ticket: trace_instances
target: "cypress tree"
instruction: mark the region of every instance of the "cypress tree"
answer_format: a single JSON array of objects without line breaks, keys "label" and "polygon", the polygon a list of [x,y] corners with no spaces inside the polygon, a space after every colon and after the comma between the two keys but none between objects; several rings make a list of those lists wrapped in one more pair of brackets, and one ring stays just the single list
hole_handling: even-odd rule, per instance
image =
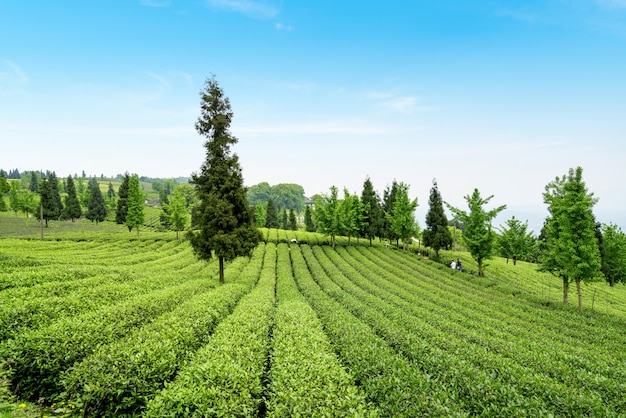
[{"label": "cypress tree", "polygon": [[368,238],[371,246],[374,238],[381,235],[382,225],[383,225],[382,210],[379,195],[374,191],[373,184],[368,176],[364,182],[363,189],[361,196],[362,209],[363,209],[362,217],[363,221],[362,225],[361,236]]},{"label": "cypress tree", "polygon": [[48,221],[51,219],[57,219],[59,216],[58,208],[55,201],[52,188],[49,180],[46,179],[42,181],[40,185],[39,184],[40,204],[42,205],[43,213],[43,218],[45,221],[45,226],[48,227]]},{"label": "cypress tree", "polygon": [[65,198],[65,208],[63,212],[63,218],[67,219],[71,219],[73,221],[81,216],[82,212],[79,201],[77,195],[76,188],[72,177],[71,175],[66,179],[67,195]]},{"label": "cypress tree", "polygon": [[307,232],[316,232],[316,228],[313,219],[312,210],[311,208],[308,204],[305,208],[305,212],[304,219],[305,227]]},{"label": "cypress tree", "polygon": [[97,224],[105,220],[107,213],[107,211],[105,202],[97,180],[94,177],[89,183],[88,189],[89,189],[90,196],[87,213],[86,214],[86,218]]},{"label": "cypress tree", "polygon": [[291,209],[289,211],[289,229],[295,231],[297,228],[297,222],[295,214],[295,210]]},{"label": "cypress tree", "polygon": [[424,245],[430,247],[435,250],[435,259],[439,260],[439,253],[440,249],[448,249],[452,244],[452,236],[448,227],[448,221],[444,211],[442,198],[439,192],[436,180],[433,180],[433,185],[430,192],[429,201],[429,210],[426,216],[426,228],[423,232],[422,236]]},{"label": "cypress tree", "polygon": [[145,197],[141,187],[141,183],[137,174],[133,174],[130,178],[128,188],[127,208],[128,210],[125,223],[131,232],[134,227],[137,231],[137,237],[139,240],[139,230],[144,221],[144,203]]},{"label": "cypress tree", "polygon": [[252,220],[252,215],[247,201],[241,168],[236,154],[231,154],[230,147],[239,141],[229,131],[233,115],[229,100],[215,79],[211,78],[206,81],[205,89],[201,93],[201,114],[195,125],[197,132],[205,138],[206,157],[199,174],[193,173],[191,183],[195,185],[199,203],[194,207],[192,219],[196,222],[187,234],[196,256],[201,259],[210,260],[214,255],[219,259],[220,283],[224,283],[224,261],[230,261],[239,256],[250,256],[262,237]]},{"label": "cypress tree", "polygon": [[130,176],[127,171],[124,176],[123,180],[118,191],[118,197],[116,215],[116,224],[125,224],[128,211],[128,195]]},{"label": "cypress tree", "polygon": [[279,228],[278,219],[278,212],[276,207],[274,204],[273,199],[269,198],[267,204],[266,216],[266,220],[265,227],[268,228]]}]

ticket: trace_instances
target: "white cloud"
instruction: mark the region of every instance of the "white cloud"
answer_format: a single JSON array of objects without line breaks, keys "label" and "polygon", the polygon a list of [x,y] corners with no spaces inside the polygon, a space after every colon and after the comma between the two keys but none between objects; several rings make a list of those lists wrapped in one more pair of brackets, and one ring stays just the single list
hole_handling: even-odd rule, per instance
[{"label": "white cloud", "polygon": [[3,66],[0,67],[0,81],[6,80],[17,83],[24,83],[28,81],[28,77],[26,75],[18,65],[11,61],[7,60],[1,60]]},{"label": "white cloud", "polygon": [[161,7],[168,7],[172,4],[170,0],[139,0],[140,4],[144,6],[160,8]]},{"label": "white cloud", "polygon": [[252,0],[206,0],[206,4],[210,7],[244,14],[248,16],[259,18],[271,18],[277,16],[280,12],[280,7],[272,2],[268,1]]}]

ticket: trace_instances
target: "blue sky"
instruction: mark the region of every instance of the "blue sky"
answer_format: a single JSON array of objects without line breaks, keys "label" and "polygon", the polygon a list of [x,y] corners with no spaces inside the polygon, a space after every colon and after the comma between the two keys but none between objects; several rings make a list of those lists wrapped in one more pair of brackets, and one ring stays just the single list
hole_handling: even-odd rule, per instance
[{"label": "blue sky", "polygon": [[545,212],[541,194],[548,182],[580,164],[589,189],[600,199],[594,210],[600,222],[626,223],[626,0],[460,1],[330,1],[212,0],[36,1],[0,0],[0,168],[55,170],[59,176],[78,173],[113,175],[127,171],[153,177],[187,176],[198,169],[204,158],[203,139],[193,130],[204,80],[213,73],[231,102],[234,113],[232,132],[240,139],[234,150],[239,156],[247,186],[261,182],[301,184],[307,195],[326,193],[332,185],[359,193],[367,175],[380,193],[395,179],[410,184],[410,196],[419,198],[418,219],[423,227],[432,179],[436,177],[444,200],[465,208],[464,197],[477,187],[483,196],[494,195],[493,205],[508,204],[497,225],[514,215],[538,230]]}]

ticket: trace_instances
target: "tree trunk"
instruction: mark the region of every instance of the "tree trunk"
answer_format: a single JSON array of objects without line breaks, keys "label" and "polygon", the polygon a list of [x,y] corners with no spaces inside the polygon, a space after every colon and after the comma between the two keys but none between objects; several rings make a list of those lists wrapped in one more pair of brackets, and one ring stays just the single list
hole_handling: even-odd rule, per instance
[{"label": "tree trunk", "polygon": [[482,267],[482,259],[480,259],[477,261],[478,265],[478,276],[480,277],[484,277],[484,273]]},{"label": "tree trunk", "polygon": [[615,282],[615,278],[613,274],[610,278],[610,287],[614,287]]},{"label": "tree trunk", "polygon": [[220,280],[220,284],[224,284],[224,260],[223,256],[219,256],[219,266]]},{"label": "tree trunk", "polygon": [[516,266],[517,258],[515,257],[513,257],[513,265]]},{"label": "tree trunk", "polygon": [[575,279],[577,288],[578,304],[578,308],[579,312],[582,311],[582,298],[581,283],[581,279],[579,278],[577,278]]},{"label": "tree trunk", "polygon": [[563,304],[566,305],[568,304],[568,282],[567,278],[563,277]]}]

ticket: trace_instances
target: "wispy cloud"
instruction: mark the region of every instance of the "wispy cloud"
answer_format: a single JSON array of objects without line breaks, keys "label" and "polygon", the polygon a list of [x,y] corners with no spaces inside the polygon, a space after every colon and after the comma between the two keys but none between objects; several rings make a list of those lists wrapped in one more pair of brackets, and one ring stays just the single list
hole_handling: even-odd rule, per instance
[{"label": "wispy cloud", "polygon": [[278,22],[275,26],[278,31],[291,31],[293,30],[293,26],[289,25],[283,25],[285,24]]},{"label": "wispy cloud", "polygon": [[18,65],[11,61],[7,60],[2,60],[1,63],[3,64],[0,68],[0,81],[4,80],[13,82],[18,83],[24,83],[28,81],[28,78],[22,69]]},{"label": "wispy cloud", "polygon": [[313,123],[280,124],[274,125],[252,126],[233,126],[233,131],[238,135],[261,136],[271,135],[272,136],[290,136],[320,134],[339,134],[370,135],[391,134],[389,128],[366,123],[362,120],[345,120],[341,121],[321,121]]},{"label": "wispy cloud", "polygon": [[626,0],[597,0],[597,3],[601,6],[609,8],[618,9],[626,9]]},{"label": "wispy cloud", "polygon": [[366,97],[378,103],[382,106],[395,112],[404,113],[410,113],[420,111],[427,111],[435,109],[431,106],[419,105],[420,98],[412,95],[400,95],[382,92],[371,92],[366,95]]},{"label": "wispy cloud", "polygon": [[523,9],[498,9],[495,13],[497,16],[509,18],[526,23],[532,23],[545,22],[545,17],[541,16],[537,13],[533,13]]},{"label": "wispy cloud", "polygon": [[170,0],[139,0],[139,3],[144,6],[160,8],[163,7],[168,7],[172,4]]},{"label": "wispy cloud", "polygon": [[253,0],[206,0],[206,4],[210,7],[244,14],[251,17],[260,18],[272,18],[276,16],[280,13],[280,6],[271,1]]}]

